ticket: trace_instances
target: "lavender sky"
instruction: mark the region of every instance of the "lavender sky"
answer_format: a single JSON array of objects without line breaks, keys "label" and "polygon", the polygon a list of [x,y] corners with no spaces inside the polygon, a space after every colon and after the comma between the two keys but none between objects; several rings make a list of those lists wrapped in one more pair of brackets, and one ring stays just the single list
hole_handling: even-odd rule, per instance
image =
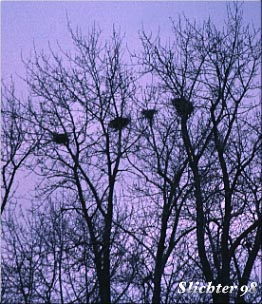
[{"label": "lavender sky", "polygon": [[[154,32],[160,29],[161,36],[168,37],[172,35],[170,31],[170,17],[176,19],[180,13],[184,13],[187,17],[200,23],[209,17],[217,24],[221,25],[226,13],[226,5],[229,1],[221,1],[217,2],[211,1],[204,2],[198,1],[191,2],[177,1],[150,1],[138,2],[134,1],[126,2],[119,2],[107,1],[103,2],[95,1],[29,1],[25,2],[19,1],[2,1],[1,4],[2,53],[1,57],[2,65],[2,78],[6,79],[13,75],[24,75],[24,68],[21,62],[21,53],[24,58],[28,58],[33,51],[33,42],[38,50],[42,49],[48,51],[48,42],[55,46],[57,40],[62,45],[64,49],[70,49],[71,43],[67,27],[67,15],[71,22],[73,28],[79,26],[85,34],[95,21],[101,28],[106,36],[110,35],[113,25],[123,33],[125,33],[126,41],[131,50],[137,49],[139,45],[138,34],[142,27],[146,30]],[[243,3],[244,13],[244,17],[247,22],[252,22],[258,28],[261,22],[261,10],[259,1],[246,1]],[[21,80],[14,76],[18,86],[23,87]]]},{"label": "lavender sky", "polygon": [[[19,97],[22,93],[25,97],[27,92],[24,82],[18,76],[25,76],[25,71],[24,66],[21,61],[21,53],[24,58],[29,58],[33,50],[33,45],[35,45],[37,50],[45,50],[47,53],[49,41],[55,49],[57,40],[66,51],[72,47],[71,41],[67,26],[67,15],[73,28],[80,27],[83,33],[87,33],[95,21],[101,28],[105,36],[110,36],[114,24],[117,29],[121,29],[121,33],[125,33],[125,38],[130,50],[138,49],[140,45],[138,32],[142,27],[147,31],[151,31],[155,34],[160,29],[161,37],[166,38],[172,36],[170,18],[177,19],[180,14],[184,13],[189,19],[194,20],[201,24],[203,20],[207,19],[209,16],[217,25],[222,26],[224,18],[226,15],[226,7],[229,1],[225,2],[220,1],[218,2],[210,1],[204,2],[196,1],[192,2],[172,1],[166,2],[162,1],[126,2],[116,2],[108,1],[104,2],[94,1],[29,1],[25,2],[21,1],[1,1],[1,36],[2,40],[1,47],[1,56],[2,78],[6,83],[12,74],[16,87],[16,92]],[[261,10],[259,1],[245,1],[243,5],[245,21],[253,23],[258,28],[261,22]],[[23,180],[22,187],[24,194],[33,189],[33,183],[24,176],[19,176],[17,180]]]}]

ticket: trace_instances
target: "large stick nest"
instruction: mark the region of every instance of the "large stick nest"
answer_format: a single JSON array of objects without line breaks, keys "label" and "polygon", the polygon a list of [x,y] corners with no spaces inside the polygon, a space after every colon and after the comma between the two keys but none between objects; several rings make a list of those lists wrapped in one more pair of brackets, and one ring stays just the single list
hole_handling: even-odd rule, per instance
[{"label": "large stick nest", "polygon": [[175,108],[178,115],[182,117],[187,117],[191,115],[194,109],[192,102],[191,102],[187,100],[183,97],[179,97],[181,98],[174,98],[172,101],[172,103]]},{"label": "large stick nest", "polygon": [[57,144],[63,144],[65,145],[69,143],[69,138],[67,133],[53,133],[53,141]]},{"label": "large stick nest", "polygon": [[109,122],[109,127],[115,130],[115,131],[119,131],[123,129],[128,126],[129,122],[130,124],[131,119],[127,117],[118,117],[114,119]]},{"label": "large stick nest", "polygon": [[143,116],[145,118],[151,121],[153,120],[155,114],[157,114],[158,110],[154,109],[143,109],[141,113]]}]

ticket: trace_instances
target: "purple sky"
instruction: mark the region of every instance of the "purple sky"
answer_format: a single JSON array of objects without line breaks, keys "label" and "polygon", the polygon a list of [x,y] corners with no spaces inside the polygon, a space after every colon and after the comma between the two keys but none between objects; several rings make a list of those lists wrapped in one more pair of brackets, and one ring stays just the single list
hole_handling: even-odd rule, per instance
[{"label": "purple sky", "polygon": [[[66,14],[68,15],[73,27],[79,26],[85,33],[95,21],[108,36],[111,32],[114,23],[118,29],[120,26],[122,33],[126,33],[126,40],[130,49],[135,49],[138,45],[138,32],[142,26],[147,30],[155,32],[160,28],[162,36],[170,36],[170,17],[176,18],[178,14],[184,12],[187,17],[194,19],[200,22],[210,16],[217,24],[221,24],[226,12],[226,4],[229,2],[201,2],[197,1],[191,2],[174,1],[166,2],[93,2],[81,1],[45,2],[41,1],[19,2],[6,1],[1,3],[2,11],[2,77],[5,79],[12,74],[17,74],[23,75],[23,66],[21,63],[21,51],[26,59],[32,50],[34,41],[37,49],[48,50],[48,41],[55,45],[57,39],[65,49],[70,48],[70,39],[66,23],[67,23]],[[248,1],[244,3],[244,17],[249,22],[253,22],[256,26],[260,26],[261,19],[260,6],[260,2],[256,1],[252,2]]]},{"label": "purple sky", "polygon": [[[34,42],[38,50],[45,49],[48,53],[48,42],[55,46],[57,40],[66,49],[70,49],[71,43],[70,36],[67,29],[67,14],[73,27],[79,26],[84,34],[95,23],[99,24],[105,35],[109,36],[112,32],[113,23],[117,28],[121,28],[121,32],[126,34],[126,41],[131,50],[136,49],[139,45],[138,36],[138,32],[143,26],[145,30],[156,32],[160,28],[162,37],[168,37],[172,35],[170,31],[171,25],[169,17],[176,19],[180,13],[184,13],[190,20],[194,19],[200,23],[209,17],[217,24],[221,25],[226,13],[226,4],[229,2],[201,2],[197,1],[191,2],[174,1],[166,2],[91,2],[84,1],[78,2],[54,2],[35,1],[25,2],[20,1],[16,2],[8,1],[1,3],[1,25],[2,31],[1,36],[2,40],[1,47],[2,77],[5,81],[13,74],[18,96],[25,91],[25,86],[22,80],[15,76],[16,74],[24,76],[24,67],[21,61],[21,52],[25,58],[29,58]],[[247,22],[253,22],[256,27],[260,27],[261,19],[260,1],[251,2],[249,1],[244,3],[244,17]],[[29,181],[31,179],[24,176],[18,178],[22,182],[22,193],[28,193],[24,190],[33,190],[33,183]]]}]

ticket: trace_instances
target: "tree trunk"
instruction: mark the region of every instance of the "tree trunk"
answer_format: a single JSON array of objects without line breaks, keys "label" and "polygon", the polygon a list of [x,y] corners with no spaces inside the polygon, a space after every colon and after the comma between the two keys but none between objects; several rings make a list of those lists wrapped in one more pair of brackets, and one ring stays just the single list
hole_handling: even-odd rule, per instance
[{"label": "tree trunk", "polygon": [[160,304],[161,300],[161,285],[162,269],[162,265],[156,265],[155,273],[154,278],[154,288],[153,293],[152,304]]},{"label": "tree trunk", "polygon": [[163,205],[163,210],[161,222],[161,231],[160,238],[158,244],[156,259],[155,265],[154,278],[154,287],[152,301],[153,304],[159,304],[161,300],[161,279],[162,277],[165,264],[164,260],[163,260],[165,248],[165,244],[167,228],[168,218],[169,218],[168,205]]},{"label": "tree trunk", "polygon": [[185,146],[189,162],[190,167],[193,173],[194,181],[195,193],[196,205],[197,217],[196,221],[197,227],[197,240],[198,252],[203,270],[203,273],[207,282],[213,281],[213,276],[210,264],[206,253],[205,240],[205,218],[204,213],[203,202],[202,198],[201,191],[200,179],[198,171],[198,161],[194,153],[194,152],[189,135],[187,127],[187,119],[183,116],[181,123],[183,141]]},{"label": "tree trunk", "polygon": [[100,282],[100,291],[101,303],[106,304],[110,304],[111,302],[110,285],[110,278],[108,278],[108,276],[104,274],[101,279]]},{"label": "tree trunk", "polygon": [[231,303],[229,301],[229,293],[222,293],[216,294],[218,293],[213,293],[212,298],[213,296],[213,304],[227,304]]}]

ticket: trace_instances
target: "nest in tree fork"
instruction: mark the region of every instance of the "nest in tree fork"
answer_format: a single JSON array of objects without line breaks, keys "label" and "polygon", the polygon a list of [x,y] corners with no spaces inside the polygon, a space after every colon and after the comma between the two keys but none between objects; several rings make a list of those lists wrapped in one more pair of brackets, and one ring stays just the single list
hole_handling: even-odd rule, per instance
[{"label": "nest in tree fork", "polygon": [[145,118],[149,120],[153,120],[155,114],[157,114],[158,110],[154,109],[143,109],[141,113],[143,116]]},{"label": "nest in tree fork", "polygon": [[174,98],[172,101],[172,103],[176,110],[178,115],[182,117],[187,117],[192,114],[192,113],[194,109],[192,102],[191,102],[187,100],[183,97],[179,98]]},{"label": "nest in tree fork", "polygon": [[68,144],[69,140],[69,138],[67,134],[65,133],[53,133],[53,141],[57,144]]},{"label": "nest in tree fork", "polygon": [[115,130],[115,131],[119,131],[126,127],[127,127],[127,126],[130,122],[131,121],[130,118],[126,117],[118,117],[110,121],[109,126],[111,128]]}]

